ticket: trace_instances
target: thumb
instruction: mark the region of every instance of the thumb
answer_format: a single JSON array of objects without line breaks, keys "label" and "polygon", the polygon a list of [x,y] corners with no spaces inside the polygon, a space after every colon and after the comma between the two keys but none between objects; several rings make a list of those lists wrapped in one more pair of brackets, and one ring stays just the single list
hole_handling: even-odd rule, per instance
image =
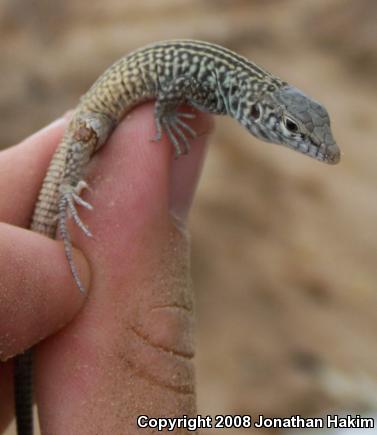
[{"label": "thumb", "polygon": [[[42,433],[67,434],[113,434],[136,433],[138,415],[147,415],[151,417],[191,415],[195,413],[195,399],[193,358],[193,305],[189,264],[189,243],[184,226],[203,160],[205,142],[212,124],[209,117],[200,114],[192,125],[200,136],[192,142],[191,153],[174,162],[172,148],[166,137],[159,144],[151,141],[155,134],[152,104],[146,104],[134,110],[126,120],[119,125],[106,145],[93,159],[89,168],[87,180],[92,188],[92,192],[85,192],[85,199],[93,204],[95,213],[82,209],[80,216],[94,234],[94,239],[85,238],[75,227],[71,228],[73,242],[82,249],[90,264],[92,275],[92,283],[87,302],[78,317],[63,330],[39,346],[37,369],[37,395],[40,413]],[[154,433],[155,429],[145,428],[144,433]]]}]

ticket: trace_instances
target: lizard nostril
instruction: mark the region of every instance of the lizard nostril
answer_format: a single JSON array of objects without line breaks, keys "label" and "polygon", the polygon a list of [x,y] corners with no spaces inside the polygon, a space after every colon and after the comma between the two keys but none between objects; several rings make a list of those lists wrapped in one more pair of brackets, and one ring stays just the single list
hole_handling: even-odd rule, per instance
[{"label": "lizard nostril", "polygon": [[327,150],[327,159],[330,164],[335,164],[339,163],[341,157],[340,150],[336,144],[332,144],[334,145],[330,145]]}]

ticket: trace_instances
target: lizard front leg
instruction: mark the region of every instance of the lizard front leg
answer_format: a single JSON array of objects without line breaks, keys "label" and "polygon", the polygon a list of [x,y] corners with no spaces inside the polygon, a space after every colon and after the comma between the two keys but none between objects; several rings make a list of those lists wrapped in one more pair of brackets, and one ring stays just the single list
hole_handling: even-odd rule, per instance
[{"label": "lizard front leg", "polygon": [[208,97],[208,90],[205,90],[193,77],[185,76],[180,76],[167,83],[159,84],[159,86],[154,113],[157,133],[154,140],[160,140],[162,135],[162,131],[166,132],[170,141],[174,146],[176,158],[183,154],[187,154],[190,149],[190,142],[189,135],[193,140],[198,134],[187,124],[186,120],[194,118],[196,114],[179,111],[178,108],[181,104],[187,103],[194,107],[201,103],[205,103],[205,101]]}]

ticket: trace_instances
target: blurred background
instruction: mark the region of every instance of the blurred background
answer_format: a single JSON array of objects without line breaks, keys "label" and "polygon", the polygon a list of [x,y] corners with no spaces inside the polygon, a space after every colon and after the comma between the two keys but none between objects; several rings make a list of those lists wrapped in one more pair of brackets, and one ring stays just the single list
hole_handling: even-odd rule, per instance
[{"label": "blurred background", "polygon": [[[17,142],[76,105],[78,98],[110,63],[131,50],[153,41],[172,38],[197,38],[219,43],[248,57],[325,104],[331,116],[334,135],[343,152],[339,166],[327,166],[281,147],[259,142],[231,120],[219,118],[191,217],[193,278],[197,299],[197,369],[199,414],[261,414],[284,417],[292,415],[315,416],[333,412],[357,412],[367,415],[377,409],[377,170],[377,2],[373,0],[125,0],[1,0],[0,8],[0,145],[4,148]],[[234,429],[225,432],[239,435],[259,432],[251,430]]]}]

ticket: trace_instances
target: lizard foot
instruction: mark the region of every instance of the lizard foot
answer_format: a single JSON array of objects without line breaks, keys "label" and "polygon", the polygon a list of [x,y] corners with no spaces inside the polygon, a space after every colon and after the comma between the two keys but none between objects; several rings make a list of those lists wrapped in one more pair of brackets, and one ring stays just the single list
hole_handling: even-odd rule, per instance
[{"label": "lizard foot", "polygon": [[184,119],[194,119],[196,114],[183,112],[175,112],[171,114],[167,114],[160,118],[156,118],[156,122],[157,134],[153,140],[158,142],[161,138],[163,129],[166,132],[170,141],[173,145],[175,150],[175,156],[177,159],[180,155],[189,153],[190,147],[190,142],[188,135],[193,139],[197,137],[196,131],[191,127],[187,123]]},{"label": "lizard foot", "polygon": [[87,237],[92,237],[92,234],[87,226],[82,221],[76,208],[76,204],[82,206],[92,211],[93,207],[90,203],[83,200],[80,195],[83,189],[89,189],[89,187],[85,181],[81,180],[75,187],[69,184],[63,184],[60,189],[60,197],[58,205],[58,228],[64,244],[65,252],[72,274],[76,283],[79,288],[80,292],[85,293],[85,289],[81,282],[78,272],[73,260],[72,251],[72,243],[70,234],[67,225],[67,220],[70,215],[76,224],[83,232]]},{"label": "lizard foot", "polygon": [[88,184],[84,180],[80,180],[76,186],[66,185],[62,185],[60,193],[61,193],[60,201],[63,202],[66,208],[69,212],[69,216],[73,219],[76,224],[83,232],[86,236],[91,237],[93,236],[91,232],[88,227],[84,224],[79,216],[76,205],[80,205],[89,210],[93,210],[93,206],[89,203],[81,198],[80,193],[85,189],[89,189]]}]

